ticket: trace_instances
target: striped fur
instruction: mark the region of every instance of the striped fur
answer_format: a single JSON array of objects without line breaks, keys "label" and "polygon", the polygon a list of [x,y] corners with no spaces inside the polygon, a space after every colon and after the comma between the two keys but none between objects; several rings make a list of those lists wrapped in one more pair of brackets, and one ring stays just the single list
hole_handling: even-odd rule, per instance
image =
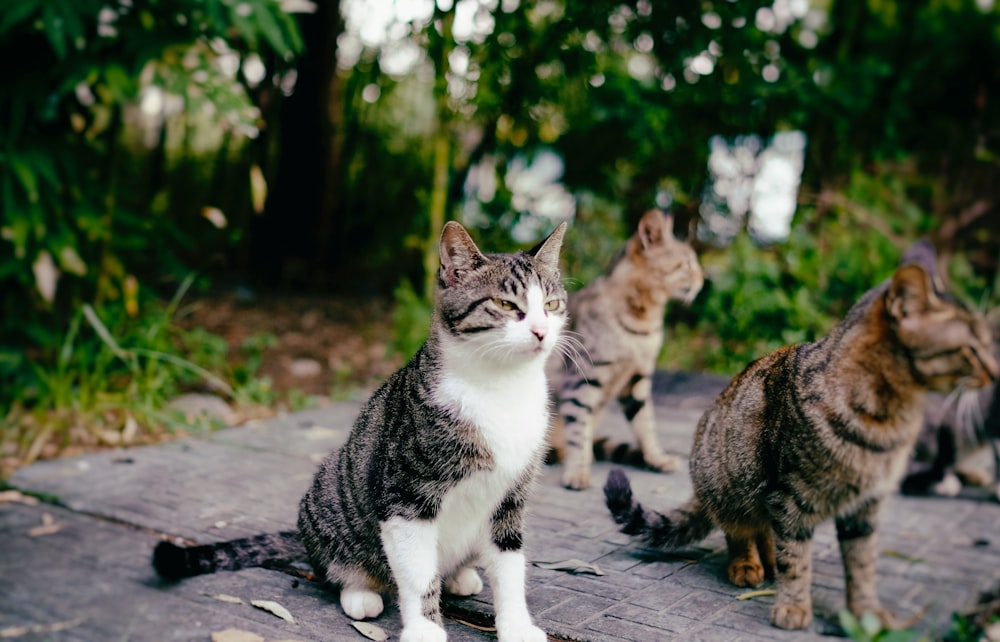
[{"label": "striped fur", "polygon": [[756,586],[776,572],[776,598],[770,619],[776,626],[793,629],[806,628],[812,620],[810,543],[817,524],[834,518],[846,574],[848,606],[852,612],[877,611],[888,624],[893,619],[881,609],[875,590],[875,535],[879,506],[884,496],[896,489],[921,426],[924,400],[928,390],[947,391],[958,386],[983,387],[998,376],[998,364],[989,351],[991,336],[983,318],[936,288],[925,268],[904,259],[904,265],[886,282],[867,293],[827,337],[813,343],[783,348],[753,363],[733,380],[699,421],[689,462],[695,497],[683,508],[663,516],[645,510],[632,498],[624,474],[611,475],[606,490],[607,503],[616,521],[647,541],[680,547],[703,536],[708,521],[725,531],[730,556],[729,579],[738,586]]},{"label": "striped fur", "polygon": [[[557,411],[550,440],[554,452],[549,461],[563,460],[565,466],[561,482],[568,488],[583,489],[590,486],[590,465],[594,458],[642,464],[666,473],[676,469],[678,458],[664,452],[656,434],[651,395],[652,377],[664,338],[663,321],[667,302],[672,299],[690,302],[702,288],[703,274],[691,245],[674,239],[672,232],[672,218],[653,209],[642,217],[636,232],[613,260],[604,274],[571,296],[569,305],[571,324],[569,336],[583,344],[579,356],[551,360],[549,373],[558,396]],[[607,405],[616,398],[633,430],[639,448],[595,438],[595,429]]]},{"label": "striped fur", "polygon": [[[957,496],[965,486],[989,487],[993,500],[1000,500],[1000,386],[993,384],[983,388],[949,395],[931,394],[928,398],[923,428],[902,484],[902,493],[912,495]],[[987,444],[992,450],[993,470],[970,467],[963,460]],[[1000,343],[995,341],[992,351],[994,358],[1000,359]],[[999,325],[993,323],[994,336],[998,335]]]},{"label": "striped fur", "polygon": [[[565,223],[529,253],[482,255],[462,226],[451,221],[443,229],[436,309],[428,340],[408,364],[394,374],[367,400],[345,445],[322,461],[312,485],[301,500],[297,532],[278,538],[290,547],[299,546],[320,576],[340,588],[340,602],[346,614],[357,620],[381,614],[384,593],[395,589],[404,626],[400,640],[445,640],[439,603],[441,588],[463,595],[477,593],[484,587],[474,565],[484,566],[494,591],[499,639],[544,642],[546,634],[531,623],[524,596],[523,511],[546,447],[549,400],[544,365],[557,340],[566,317],[566,293],[560,282],[558,259]],[[154,556],[161,575],[172,578],[270,562],[268,554],[245,541],[182,549],[162,542]],[[256,544],[273,543],[274,537],[262,536]]]}]

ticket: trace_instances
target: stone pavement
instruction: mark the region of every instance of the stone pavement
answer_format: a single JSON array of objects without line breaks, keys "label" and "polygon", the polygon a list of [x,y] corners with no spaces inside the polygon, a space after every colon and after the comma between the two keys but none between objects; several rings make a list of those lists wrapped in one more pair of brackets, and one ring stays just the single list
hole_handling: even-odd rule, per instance
[{"label": "stone pavement", "polygon": [[[21,640],[137,641],[210,640],[212,633],[231,628],[252,632],[265,640],[365,641],[339,609],[333,591],[276,570],[256,569],[198,577],[171,584],[160,582],[150,565],[151,549],[164,534],[204,543],[294,526],[297,504],[321,456],[344,440],[361,403],[354,401],[153,446],[100,452],[69,459],[40,462],[19,471],[8,483],[43,499],[38,505],[0,502],[0,637]],[[558,640],[817,640],[838,632],[835,615],[844,606],[843,577],[832,524],[823,525],[814,542],[813,596],[818,617],[809,632],[785,632],[771,627],[767,620],[773,596],[738,599],[745,592],[726,583],[724,538],[718,532],[699,546],[672,556],[645,549],[618,532],[603,504],[601,488],[611,465],[597,464],[594,489],[573,493],[558,486],[560,467],[548,467],[532,501],[526,543],[529,559],[538,563],[577,560],[598,565],[603,576],[528,566],[528,603],[536,622]],[[994,588],[1000,579],[1000,504],[972,499],[896,498],[890,500],[880,528],[879,592],[886,606],[902,617],[925,612],[916,629],[938,639],[947,630],[952,613],[970,608],[982,591]],[[686,455],[697,418],[724,382],[712,377],[658,373],[654,386],[658,425],[666,449]],[[496,634],[481,630],[493,614],[489,588],[474,598],[446,600],[448,639],[458,642],[493,640]],[[666,508],[685,500],[691,491],[686,471],[668,475],[629,469],[636,495],[649,507]],[[392,600],[375,623],[396,639],[401,628],[398,612]],[[291,611],[292,623],[249,605],[259,599],[276,601]],[[618,411],[610,411],[601,432],[626,437],[628,430]],[[242,603],[223,602],[219,596],[239,597]]]}]

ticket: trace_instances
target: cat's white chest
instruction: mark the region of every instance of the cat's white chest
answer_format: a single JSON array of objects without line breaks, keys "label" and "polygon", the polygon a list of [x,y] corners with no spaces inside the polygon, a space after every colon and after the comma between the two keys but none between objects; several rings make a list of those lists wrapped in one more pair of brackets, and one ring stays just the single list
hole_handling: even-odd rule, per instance
[{"label": "cat's white chest", "polygon": [[533,462],[537,452],[545,440],[548,423],[548,398],[544,374],[540,365],[537,375],[506,380],[501,376],[488,383],[482,381],[472,382],[458,378],[444,378],[437,394],[438,400],[445,403],[465,419],[478,427],[484,443],[491,453],[493,466],[489,470],[477,471],[450,490],[445,496],[437,519],[440,536],[438,544],[442,571],[446,573],[477,553],[490,535],[491,520],[496,509]]},{"label": "cat's white chest", "polygon": [[478,427],[482,438],[492,455],[496,470],[520,474],[545,439],[549,418],[547,385],[543,369],[540,362],[538,367],[478,380],[445,376],[437,393],[438,400],[457,412],[463,419]]}]

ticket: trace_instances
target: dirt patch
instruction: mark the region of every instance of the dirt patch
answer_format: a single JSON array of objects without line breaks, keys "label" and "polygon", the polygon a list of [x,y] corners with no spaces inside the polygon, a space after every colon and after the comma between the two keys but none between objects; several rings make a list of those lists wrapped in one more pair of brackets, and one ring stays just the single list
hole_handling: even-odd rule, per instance
[{"label": "dirt patch", "polygon": [[[263,351],[257,376],[270,378],[272,388],[282,396],[293,390],[321,397],[338,396],[354,390],[370,390],[403,364],[402,356],[392,350],[391,301],[376,299],[349,299],[326,297],[264,295],[245,300],[232,295],[194,300],[178,314],[178,325],[188,329],[199,327],[224,339],[229,347],[229,360],[245,362],[247,351],[243,348],[248,342],[269,345]],[[262,335],[271,339],[261,342]]]}]

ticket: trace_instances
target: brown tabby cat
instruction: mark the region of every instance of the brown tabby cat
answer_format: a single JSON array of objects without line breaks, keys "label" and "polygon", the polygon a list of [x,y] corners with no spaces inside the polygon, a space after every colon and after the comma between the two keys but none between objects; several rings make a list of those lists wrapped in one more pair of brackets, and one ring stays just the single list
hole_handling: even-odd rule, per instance
[{"label": "brown tabby cat", "polygon": [[642,217],[634,234],[612,260],[605,273],[571,296],[569,304],[570,334],[582,344],[581,355],[550,360],[548,371],[557,397],[558,410],[550,440],[557,457],[566,463],[561,483],[572,490],[590,487],[590,466],[594,456],[594,430],[609,402],[616,397],[636,436],[644,464],[664,472],[676,470],[678,459],[664,452],[656,435],[652,404],[648,403],[651,391],[651,379],[664,338],[663,320],[667,301],[673,299],[691,302],[703,285],[703,274],[692,246],[674,238],[672,217],[652,209]]},{"label": "brown tabby cat", "polygon": [[776,596],[770,622],[781,628],[802,629],[812,622],[810,543],[816,525],[834,517],[845,570],[848,608],[855,614],[873,610],[891,625],[892,619],[881,607],[874,587],[876,517],[883,497],[896,488],[921,427],[926,390],[947,391],[959,384],[982,387],[1000,374],[989,349],[991,339],[986,321],[946,293],[938,293],[927,270],[904,257],[904,263],[889,280],[865,294],[828,336],[815,342],[783,348],[754,362],[725,389],[699,422],[689,462],[695,497],[667,515],[645,510],[634,498],[623,471],[613,470],[605,487],[606,503],[624,532],[643,536],[652,545],[671,549],[705,538],[716,525],[725,532],[730,556],[728,578],[737,586],[757,586],[776,570]]}]

